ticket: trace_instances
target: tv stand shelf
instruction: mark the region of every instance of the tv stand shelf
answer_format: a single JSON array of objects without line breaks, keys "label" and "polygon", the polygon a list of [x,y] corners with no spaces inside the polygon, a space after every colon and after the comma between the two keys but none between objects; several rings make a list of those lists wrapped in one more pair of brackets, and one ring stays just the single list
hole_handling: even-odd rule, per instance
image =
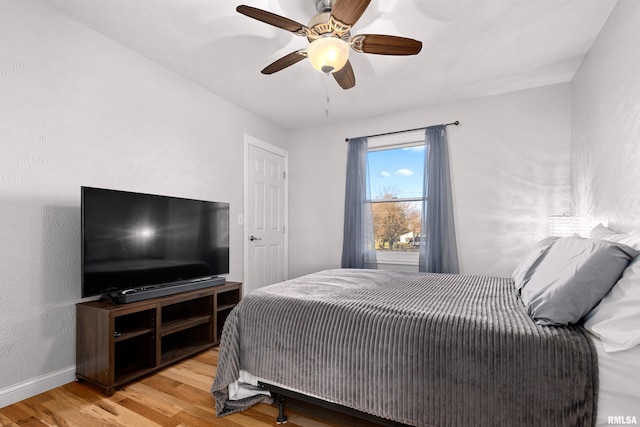
[{"label": "tv stand shelf", "polygon": [[100,388],[110,397],[121,385],[219,344],[224,322],[230,312],[241,300],[241,282],[226,282],[226,284],[116,306],[104,301],[94,301],[77,304],[76,377]]}]

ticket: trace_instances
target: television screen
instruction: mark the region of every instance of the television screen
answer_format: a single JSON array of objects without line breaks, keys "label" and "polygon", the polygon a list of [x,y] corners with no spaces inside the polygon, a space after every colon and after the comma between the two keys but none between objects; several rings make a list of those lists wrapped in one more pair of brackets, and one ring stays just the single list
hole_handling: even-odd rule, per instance
[{"label": "television screen", "polygon": [[87,187],[81,187],[82,255],[82,297],[117,294],[129,290],[163,286],[200,280],[229,272],[229,203],[223,203]]}]

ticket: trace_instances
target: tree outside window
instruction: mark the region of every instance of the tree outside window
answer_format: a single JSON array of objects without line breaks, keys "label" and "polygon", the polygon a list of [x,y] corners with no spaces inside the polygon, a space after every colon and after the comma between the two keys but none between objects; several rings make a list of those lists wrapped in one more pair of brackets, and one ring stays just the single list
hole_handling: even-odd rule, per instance
[{"label": "tree outside window", "polygon": [[376,244],[376,250],[405,251],[411,251],[418,250],[421,222],[421,203],[413,201],[398,201],[398,195],[401,191],[396,188],[386,189],[383,193],[376,196],[372,207],[374,230],[374,236]]}]

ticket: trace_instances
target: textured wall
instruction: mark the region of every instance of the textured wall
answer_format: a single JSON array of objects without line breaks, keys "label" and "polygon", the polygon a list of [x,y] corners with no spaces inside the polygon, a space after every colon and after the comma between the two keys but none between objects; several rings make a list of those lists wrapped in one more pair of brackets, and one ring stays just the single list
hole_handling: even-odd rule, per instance
[{"label": "textured wall", "polygon": [[461,269],[462,273],[508,276],[529,246],[548,233],[548,219],[550,215],[568,212],[570,192],[570,87],[569,83],[429,107],[332,126],[291,132],[289,145],[290,161],[290,209],[297,214],[290,216],[290,278],[324,268],[334,268],[340,265],[342,245],[346,150],[345,138],[461,120],[461,127],[448,127],[451,155],[455,218]]},{"label": "textured wall", "polygon": [[573,80],[572,119],[572,210],[578,214],[588,216],[591,223],[603,222],[622,232],[640,228],[640,55],[640,3],[636,0],[620,0]]},{"label": "textured wall", "polygon": [[[72,370],[75,363],[75,305],[80,299],[80,185],[86,185],[230,202],[232,219],[242,210],[243,174],[242,139],[243,131],[276,145],[285,138],[280,130],[184,80],[61,15],[36,0],[2,0],[0,6],[0,225],[0,390],[62,370]],[[242,280],[242,229],[231,226],[231,279]]]}]

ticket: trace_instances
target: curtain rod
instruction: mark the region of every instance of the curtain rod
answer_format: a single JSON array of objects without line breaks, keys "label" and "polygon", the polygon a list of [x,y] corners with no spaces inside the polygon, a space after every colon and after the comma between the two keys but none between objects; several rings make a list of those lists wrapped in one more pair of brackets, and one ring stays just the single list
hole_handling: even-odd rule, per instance
[{"label": "curtain rod", "polygon": [[[424,126],[426,127],[422,127],[411,129],[396,131],[365,136],[368,138],[383,136],[401,133],[414,131],[426,129],[426,128],[430,126]],[[457,126],[461,123],[460,122],[456,120],[456,121],[449,123],[444,124],[444,126],[454,125]],[[345,138],[345,142],[349,142],[350,138]]]}]

